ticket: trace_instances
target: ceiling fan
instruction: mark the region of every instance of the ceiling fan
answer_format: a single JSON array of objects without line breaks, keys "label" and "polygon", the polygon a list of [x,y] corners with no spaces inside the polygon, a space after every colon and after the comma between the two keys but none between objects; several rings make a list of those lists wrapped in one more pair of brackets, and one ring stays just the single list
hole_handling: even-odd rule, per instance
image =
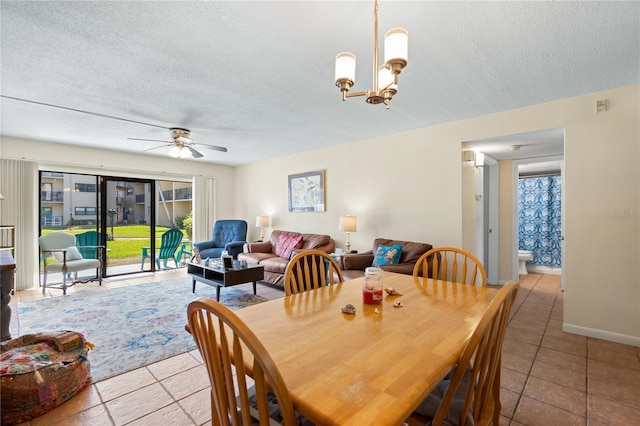
[{"label": "ceiling fan", "polygon": [[[203,157],[203,154],[196,150],[193,141],[189,138],[190,134],[190,130],[182,128],[170,128],[171,141],[152,139],[126,138],[130,140],[144,141],[161,142],[168,146],[172,147],[169,153],[172,157],[179,158],[186,158],[190,156],[197,158]],[[223,152],[228,152],[226,147],[212,145],[201,145],[207,148]],[[162,146],[157,146],[144,150],[143,152],[148,151],[159,148]]]}]

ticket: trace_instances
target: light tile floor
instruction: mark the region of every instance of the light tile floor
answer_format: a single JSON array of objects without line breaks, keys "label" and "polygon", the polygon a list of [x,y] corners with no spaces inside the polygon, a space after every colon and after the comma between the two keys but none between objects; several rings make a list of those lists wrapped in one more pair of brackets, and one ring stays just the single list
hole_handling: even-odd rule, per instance
[{"label": "light tile floor", "polygon": [[[501,400],[503,404],[501,425],[590,425],[636,425],[640,417],[640,348],[561,332],[563,294],[560,290],[559,275],[530,274],[521,277],[520,288],[508,327],[503,349],[502,389]],[[211,425],[207,376],[199,354],[191,351],[94,384],[52,412],[23,424],[32,426],[113,425],[168,426],[195,425]],[[106,287],[123,286],[187,275],[183,268],[141,276],[108,279],[102,284]],[[43,296],[39,290],[17,292],[12,301],[15,322],[15,302],[43,297],[60,297],[62,291],[54,290]],[[266,286],[258,285],[258,294],[271,299],[285,296],[282,291]],[[98,284],[87,284],[74,287],[69,292],[93,290]],[[251,291],[251,284],[246,284],[247,291]],[[18,326],[12,322],[12,331]]]},{"label": "light tile floor", "polygon": [[640,348],[562,332],[564,293],[560,289],[560,277],[556,275],[529,274],[520,277],[520,287],[507,329],[503,350],[502,379],[501,383],[502,425],[625,425],[638,424],[640,417]]}]

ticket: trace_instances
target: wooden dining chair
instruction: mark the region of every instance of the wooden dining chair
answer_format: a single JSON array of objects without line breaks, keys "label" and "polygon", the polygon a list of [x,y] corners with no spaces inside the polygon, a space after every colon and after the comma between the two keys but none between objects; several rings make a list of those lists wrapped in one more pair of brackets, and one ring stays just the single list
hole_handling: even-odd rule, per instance
[{"label": "wooden dining chair", "polygon": [[[452,247],[438,247],[430,250],[422,255],[418,260],[413,270],[413,277],[425,277],[429,276],[436,280],[455,282],[466,284],[476,285],[479,274],[481,287],[486,287],[487,283],[487,274],[481,262],[474,255],[467,251]],[[429,261],[433,256],[433,261]]]},{"label": "wooden dining chair", "polygon": [[299,252],[290,260],[284,273],[286,295],[296,294],[305,291],[328,285],[332,285],[345,281],[342,272],[336,260],[324,251],[312,249]]},{"label": "wooden dining chair", "polygon": [[[211,386],[211,406],[212,424],[224,426],[235,425],[253,425],[257,419],[261,426],[269,425],[272,421],[269,416],[269,409],[273,410],[273,396],[277,400],[278,410],[278,422],[286,426],[299,425],[288,389],[275,363],[265,348],[255,335],[238,316],[225,306],[209,298],[199,298],[189,303],[187,311],[188,323],[186,328],[192,335],[206,366]],[[247,380],[247,376],[250,371],[254,384]],[[235,381],[232,366],[235,365]]]},{"label": "wooden dining chair", "polygon": [[498,293],[487,309],[467,343],[451,375],[435,388],[406,422],[410,425],[427,424],[430,420],[432,425],[453,424],[462,426],[469,424],[480,426],[498,423],[501,409],[500,396],[500,375],[502,346],[510,311],[517,292],[518,286],[517,282],[509,281]]}]

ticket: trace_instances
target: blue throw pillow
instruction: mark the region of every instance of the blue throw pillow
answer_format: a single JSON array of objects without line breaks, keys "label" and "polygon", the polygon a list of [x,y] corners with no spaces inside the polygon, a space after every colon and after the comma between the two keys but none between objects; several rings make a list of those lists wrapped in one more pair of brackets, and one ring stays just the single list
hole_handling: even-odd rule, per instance
[{"label": "blue throw pillow", "polygon": [[389,246],[379,245],[376,253],[374,257],[373,264],[372,266],[377,267],[381,265],[390,264],[398,264],[402,253],[402,245],[395,245]]}]

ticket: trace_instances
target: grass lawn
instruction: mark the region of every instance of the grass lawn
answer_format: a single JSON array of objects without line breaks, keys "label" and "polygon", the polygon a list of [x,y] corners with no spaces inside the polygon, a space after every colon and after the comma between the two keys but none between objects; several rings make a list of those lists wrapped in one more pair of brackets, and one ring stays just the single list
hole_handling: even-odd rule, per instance
[{"label": "grass lawn", "polygon": [[[127,263],[135,258],[138,263],[141,259],[142,247],[146,246],[150,246],[149,234],[150,230],[148,225],[125,225],[119,226],[107,227],[107,231],[110,235],[113,228],[114,239],[106,242],[106,246],[108,250],[107,258],[114,263],[120,264]],[[42,235],[56,231],[68,232],[75,235],[91,230],[96,228],[79,228],[65,229],[67,228],[47,229],[42,228]],[[160,247],[162,234],[171,228],[158,226],[156,229],[156,247]],[[183,242],[188,237],[183,229]]]}]

